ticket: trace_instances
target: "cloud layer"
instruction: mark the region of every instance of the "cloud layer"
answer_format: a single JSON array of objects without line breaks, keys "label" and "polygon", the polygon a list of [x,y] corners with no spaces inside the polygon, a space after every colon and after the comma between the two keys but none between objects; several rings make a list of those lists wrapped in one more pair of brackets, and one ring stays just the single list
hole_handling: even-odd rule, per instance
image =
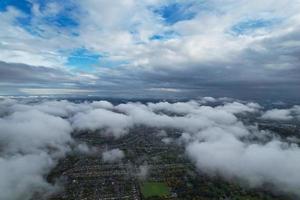
[{"label": "cloud layer", "polygon": [[[14,200],[19,199],[30,199],[37,191],[40,195],[49,193],[55,189],[56,187],[46,182],[44,178],[55,164],[57,160],[65,155],[70,150],[67,144],[72,142],[71,134],[72,128],[69,122],[59,117],[48,114],[32,108],[27,109],[23,111],[14,111],[12,107],[17,105],[16,101],[10,107],[6,107],[9,114],[4,114],[4,116],[0,118],[0,173],[0,199]],[[12,102],[1,101],[1,111],[4,111],[2,106],[13,103]]]},{"label": "cloud layer", "polygon": [[[275,118],[271,114],[279,110],[265,110],[259,105],[252,102],[232,101],[225,99],[204,98],[200,100],[173,103],[163,102],[142,104],[131,102],[114,105],[106,101],[99,101],[75,103],[67,101],[58,101],[23,99],[16,100],[6,99],[0,101],[0,191],[0,199],[30,199],[33,195],[53,192],[57,187],[45,181],[45,176],[55,165],[57,161],[71,151],[86,153],[98,153],[94,149],[80,143],[75,142],[71,135],[72,131],[81,132],[90,131],[114,138],[125,137],[130,130],[136,126],[154,127],[161,130],[159,134],[167,145],[183,145],[186,150],[186,154],[200,171],[213,175],[218,174],[229,180],[235,180],[252,187],[258,187],[266,184],[270,185],[278,191],[290,193],[299,196],[300,180],[299,174],[300,166],[300,149],[296,141],[289,141],[269,131],[260,130],[253,124],[244,123],[239,116],[246,117],[250,114],[258,120],[299,120],[299,105],[283,111],[285,117]],[[103,162],[116,162],[125,157],[124,151],[118,149],[112,149],[102,153]],[[166,128],[172,128],[181,132],[180,137],[175,138],[162,130]],[[141,177],[147,170],[141,167]],[[214,106],[209,106],[210,102],[219,103]],[[286,111],[292,116],[286,119]]]},{"label": "cloud layer", "polygon": [[120,0],[113,2],[95,0],[75,1],[69,0],[62,2],[55,0],[48,2],[37,0],[26,0],[18,4],[0,3],[0,24],[3,29],[0,35],[1,40],[0,57],[1,90],[3,94],[57,94],[54,89],[65,89],[64,94],[77,93],[80,88],[83,93],[112,96],[156,96],[171,97],[207,95],[228,96],[250,98],[254,96],[299,98],[299,45],[300,5],[298,0],[285,0],[281,1],[267,0],[263,2],[256,0],[251,2],[244,0],[236,2],[229,0],[221,1],[201,1],[191,0],[185,1],[157,0]]}]

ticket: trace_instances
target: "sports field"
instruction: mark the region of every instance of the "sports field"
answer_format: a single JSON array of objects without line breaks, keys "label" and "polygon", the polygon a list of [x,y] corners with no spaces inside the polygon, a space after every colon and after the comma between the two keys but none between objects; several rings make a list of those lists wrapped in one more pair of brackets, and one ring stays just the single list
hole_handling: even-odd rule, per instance
[{"label": "sports field", "polygon": [[170,196],[170,190],[166,184],[161,182],[146,182],[141,184],[141,191],[144,197],[149,198],[147,197],[157,196],[162,197],[166,196]]}]

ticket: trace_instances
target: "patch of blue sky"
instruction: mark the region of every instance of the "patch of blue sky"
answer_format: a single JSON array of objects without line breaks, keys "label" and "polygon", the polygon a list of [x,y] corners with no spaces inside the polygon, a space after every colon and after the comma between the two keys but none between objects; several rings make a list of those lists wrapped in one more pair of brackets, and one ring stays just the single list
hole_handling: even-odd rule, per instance
[{"label": "patch of blue sky", "polygon": [[76,3],[75,5],[73,0],[62,0],[64,1],[60,0],[30,0],[34,3],[38,4],[41,11],[46,11],[44,10],[48,9],[48,5],[52,3],[56,3],[63,7],[64,9],[68,11],[68,10],[72,10],[72,9],[76,8]]},{"label": "patch of blue sky", "polygon": [[25,15],[27,16],[24,16],[16,18],[16,20],[14,24],[17,26],[21,27],[22,28],[31,34],[35,36],[37,36],[42,37],[43,33],[43,30],[42,30],[37,27],[35,27],[33,28],[31,24],[31,20],[32,20],[30,16],[29,15]]},{"label": "patch of blue sky", "polygon": [[180,35],[177,33],[173,31],[169,31],[159,34],[152,35],[149,39],[152,40],[164,41],[167,40],[179,37]]},{"label": "patch of blue sky", "polygon": [[[79,24],[71,18],[67,16],[61,15],[55,15],[57,16],[45,17],[39,20],[41,20],[43,24],[47,24],[49,26],[55,27],[61,29],[65,29],[69,31],[71,35],[75,37],[78,36],[77,30],[76,28]],[[47,33],[43,26],[40,27],[38,24],[32,24],[32,17],[28,15],[24,15],[26,16],[17,17],[14,24],[22,28],[31,34],[36,36],[43,37],[47,37]]]},{"label": "patch of blue sky", "polygon": [[68,59],[66,65],[73,69],[81,71],[85,71],[89,72],[94,71],[96,64],[97,66],[100,62],[100,58],[103,57],[99,54],[88,50],[89,49],[83,48],[78,48],[71,52],[71,53],[68,57]]},{"label": "patch of blue sky", "polygon": [[13,7],[21,11],[26,14],[30,14],[31,12],[32,5],[29,1],[25,0],[0,0],[0,11],[6,11],[8,7]]},{"label": "patch of blue sky", "polygon": [[70,16],[63,14],[65,13],[61,13],[59,14],[54,16],[46,17],[44,19],[45,23],[47,23],[49,25],[55,26],[61,28],[74,28],[78,26],[80,24]]},{"label": "patch of blue sky", "polygon": [[195,17],[196,13],[193,9],[190,9],[194,6],[193,5],[192,3],[179,3],[175,2],[175,3],[168,4],[156,9],[154,9],[154,13],[155,13],[161,16],[166,24],[171,25],[172,25],[180,21],[189,20]]},{"label": "patch of blue sky", "polygon": [[13,7],[17,9],[24,14],[15,19],[15,25],[22,28],[28,32],[33,35],[42,37],[44,33],[43,34],[43,30],[38,27],[37,24],[32,24],[33,18],[35,17],[32,12],[32,7],[34,3],[38,4],[41,12],[46,11],[48,4],[54,2],[62,4],[63,1],[62,9],[54,15],[39,16],[39,21],[50,26],[58,28],[71,29],[70,33],[74,36],[76,36],[76,32],[73,31],[79,26],[78,20],[74,18],[73,14],[74,12],[79,13],[77,6],[70,1],[65,1],[51,0],[47,1],[41,0],[34,0],[30,1],[26,0],[0,0],[0,11],[6,11],[9,6]]},{"label": "patch of blue sky", "polygon": [[79,25],[78,20],[74,17],[74,13],[78,13],[77,14],[81,11],[80,10],[75,4],[68,0],[61,1],[55,0],[48,0],[47,3],[43,0],[38,0],[37,2],[39,3],[40,7],[40,9],[43,13],[49,7],[47,7],[49,3],[57,3],[61,5],[63,2],[62,8],[64,8],[54,15],[46,16],[43,18],[44,22],[50,25],[59,27],[60,28],[73,28],[78,26]]},{"label": "patch of blue sky", "polygon": [[280,20],[270,19],[250,19],[248,20],[242,21],[238,23],[231,27],[231,32],[236,35],[241,35],[248,34],[259,29],[268,28],[270,28],[280,22],[278,21]]},{"label": "patch of blue sky", "polygon": [[16,9],[22,13],[23,15],[20,16],[16,18],[14,24],[23,28],[32,34],[35,34],[33,30],[32,31],[30,27],[31,21],[32,3],[26,0],[0,0],[0,13],[1,11],[3,12],[7,11],[8,7],[12,7]]}]

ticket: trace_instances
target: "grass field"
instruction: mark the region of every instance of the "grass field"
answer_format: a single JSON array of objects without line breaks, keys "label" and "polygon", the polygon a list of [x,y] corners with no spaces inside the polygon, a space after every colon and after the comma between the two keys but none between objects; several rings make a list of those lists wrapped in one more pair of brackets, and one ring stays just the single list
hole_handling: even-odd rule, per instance
[{"label": "grass field", "polygon": [[170,194],[170,190],[165,183],[159,182],[146,182],[141,184],[141,191],[144,197],[149,198],[147,197],[157,196],[161,197],[165,196],[169,196]]}]

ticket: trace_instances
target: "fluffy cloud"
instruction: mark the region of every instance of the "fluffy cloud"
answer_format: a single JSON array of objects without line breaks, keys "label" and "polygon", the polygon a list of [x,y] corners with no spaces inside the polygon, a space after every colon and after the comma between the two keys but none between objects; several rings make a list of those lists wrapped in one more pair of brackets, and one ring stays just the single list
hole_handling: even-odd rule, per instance
[{"label": "fluffy cloud", "polygon": [[168,137],[164,138],[161,140],[161,141],[166,144],[168,145],[169,144],[173,142],[173,139]]},{"label": "fluffy cloud", "polygon": [[[82,1],[65,1],[61,3],[56,0],[44,3],[35,0],[28,2],[29,8],[24,10],[21,6],[13,4],[0,8],[0,26],[5,27],[0,34],[1,41],[0,58],[1,83],[4,93],[21,94],[27,93],[36,94],[43,90],[31,90],[38,88],[63,88],[65,93],[77,93],[78,88],[92,93],[116,95],[133,93],[132,96],[158,95],[175,97],[190,96],[195,97],[199,94],[211,95],[252,96],[286,95],[297,99],[299,87],[299,26],[300,22],[299,13],[300,8],[298,0],[289,0],[281,1],[267,0],[263,3],[257,0],[251,2],[244,0],[236,2],[228,0],[222,2],[214,1],[199,2],[194,0],[182,1],[127,0],[111,2],[91,0]],[[91,70],[75,65],[86,59],[87,55],[72,55],[72,52],[82,48],[102,56],[93,66]],[[74,57],[80,61],[70,66],[69,59]],[[28,86],[27,90],[22,90],[24,80]],[[67,17],[67,23],[60,19],[61,16]],[[47,93],[55,93],[54,89]]]},{"label": "fluffy cloud", "polygon": [[237,102],[232,102],[234,103],[228,103],[223,106],[219,107],[221,110],[225,110],[226,111],[234,114],[248,112],[254,112],[261,108],[257,103],[248,103],[245,105],[241,103]]},{"label": "fluffy cloud", "polygon": [[[192,112],[187,114],[183,116],[172,116],[165,114],[158,114],[153,112],[150,108],[146,106],[141,104],[128,103],[126,104],[121,104],[115,107],[119,111],[124,112],[131,117],[134,122],[139,125],[144,125],[152,127],[158,127],[165,128],[170,127],[179,129],[184,130],[188,130],[193,132],[207,127],[212,126],[216,123],[232,124],[237,122],[237,118],[231,113],[224,111],[220,109],[216,109],[208,106],[200,106],[196,108]],[[172,110],[171,111],[169,107],[169,111],[174,113],[179,112],[177,108]],[[158,103],[159,107],[161,107],[161,103]],[[155,107],[154,105],[150,104],[151,107]],[[188,105],[185,106],[188,107]]]},{"label": "fluffy cloud", "polygon": [[290,110],[280,109],[271,109],[273,110],[269,110],[265,112],[262,116],[263,119],[282,120],[290,120],[294,117],[291,116],[291,112]]},{"label": "fluffy cloud", "polygon": [[116,137],[119,137],[127,133],[127,129],[132,125],[131,118],[126,115],[118,113],[117,113],[103,109],[96,109],[90,111],[86,113],[79,113],[75,115],[72,119],[72,124],[75,129],[82,130],[91,130],[96,131],[94,130],[104,129],[107,133],[108,134],[112,134]]},{"label": "fluffy cloud", "polygon": [[25,199],[31,199],[32,195],[39,191],[39,195],[49,194],[55,190],[55,187],[49,184],[45,181],[44,177],[50,170],[54,165],[54,161],[46,154],[29,154],[25,155],[17,155],[12,157],[6,158],[0,157],[0,199],[12,200]]},{"label": "fluffy cloud", "polygon": [[64,144],[72,140],[69,134],[72,130],[70,124],[66,121],[60,118],[56,117],[37,111],[31,110],[33,111],[20,112],[16,112],[11,115],[0,120],[0,130],[1,134],[0,136],[1,140],[0,144],[6,153],[12,153],[31,153],[46,147],[56,148],[62,150]]},{"label": "fluffy cloud", "polygon": [[172,104],[167,102],[151,103],[148,104],[148,107],[152,109],[154,111],[167,111],[179,114],[185,114],[193,112],[197,109],[198,105],[198,103],[194,101],[190,101],[185,103],[181,102],[173,103]]},{"label": "fluffy cloud", "polygon": [[111,149],[113,150],[106,151],[102,153],[102,158],[104,162],[113,163],[113,162],[117,162],[124,158],[125,156],[124,152],[122,150],[118,149]]},{"label": "fluffy cloud", "polygon": [[108,109],[112,109],[114,108],[113,104],[109,103],[111,102],[103,101],[95,101],[91,103],[91,106],[94,108],[99,108]]},{"label": "fluffy cloud", "polygon": [[[266,131],[260,131],[254,126],[247,126],[234,115],[241,113],[258,112],[262,107],[255,103],[243,103],[233,102],[214,107],[206,106],[202,106],[196,103],[192,103],[195,109],[191,109],[191,103],[164,103],[150,103],[146,106],[141,104],[135,104],[131,103],[118,105],[116,109],[121,111],[132,117],[133,121],[138,124],[162,128],[169,127],[185,131],[178,140],[178,143],[185,146],[187,155],[194,161],[198,169],[209,174],[218,174],[229,180],[237,179],[245,184],[246,183],[251,187],[256,187],[261,186],[266,183],[273,185],[277,190],[294,194],[299,195],[298,189],[300,185],[299,178],[297,175],[291,178],[291,174],[297,174],[300,165],[297,157],[300,155],[300,148],[295,144],[291,144],[279,140]],[[153,113],[153,111],[168,111],[171,115],[163,113]],[[182,116],[172,116],[172,113],[182,114]],[[169,143],[169,139],[164,138],[164,142]]]},{"label": "fluffy cloud", "polygon": [[299,121],[300,119],[300,106],[294,106],[293,108],[293,112],[294,112],[298,119]]},{"label": "fluffy cloud", "polygon": [[37,104],[32,103],[24,104],[16,104],[11,106],[10,109],[13,112],[19,111],[20,112],[35,110],[55,116],[60,117],[68,117],[72,116],[80,111],[87,111],[91,109],[92,107],[84,103],[78,105],[64,100],[60,101],[54,101],[48,101],[40,102]]},{"label": "fluffy cloud", "polygon": [[274,109],[268,110],[262,115],[262,119],[275,120],[290,120],[300,118],[300,107],[298,106],[294,106],[294,107],[287,109]]},{"label": "fluffy cloud", "polygon": [[71,148],[67,145],[73,142],[70,134],[72,130],[70,123],[66,120],[60,117],[43,112],[28,106],[24,109],[13,110],[17,107],[23,105],[11,100],[0,101],[1,108],[0,129],[0,199],[14,200],[17,199],[31,199],[32,195],[36,195],[37,193],[41,196],[51,193],[55,190],[55,186],[48,183],[44,178],[55,164],[57,160],[65,155]]},{"label": "fluffy cloud", "polygon": [[[229,179],[239,178],[247,182],[251,186],[260,186],[264,183],[269,183],[275,185],[278,190],[287,192],[291,192],[300,195],[299,190],[300,183],[297,171],[299,170],[300,162],[299,158],[300,150],[298,146],[296,145],[289,146],[288,144],[277,141],[271,141],[266,144],[247,144],[227,133],[220,135],[222,130],[206,130],[210,132],[210,138],[204,140],[204,142],[192,142],[187,147],[187,153],[195,162],[198,168],[210,174],[218,173]],[[199,133],[199,135],[205,134],[207,133]]]},{"label": "fluffy cloud", "polygon": [[[42,100],[38,101],[30,99],[14,100],[7,99],[0,102],[0,185],[1,197],[8,200],[21,198],[28,199],[34,194],[46,191],[53,191],[55,187],[45,181],[43,177],[55,166],[57,160],[65,155],[70,149],[70,143],[74,144],[70,133],[74,130],[85,131],[92,131],[117,138],[126,136],[130,129],[140,125],[159,128],[160,132],[153,133],[160,137],[165,144],[183,145],[186,149],[186,153],[200,170],[209,174],[219,174],[228,179],[236,179],[255,187],[260,186],[265,183],[271,184],[278,190],[299,195],[300,178],[297,174],[300,169],[300,148],[293,142],[297,139],[289,140],[280,140],[269,132],[258,130],[256,126],[243,123],[239,118],[239,114],[255,113],[260,114],[262,107],[255,103],[250,103],[225,99],[213,99],[215,106],[203,105],[208,98],[197,101],[179,102],[172,103],[166,102],[150,103],[144,104],[131,102],[114,105],[106,101],[99,101],[75,103],[67,101],[52,101]],[[126,156],[121,149],[112,149],[102,153],[103,162],[118,162]],[[84,144],[75,144],[74,152],[91,153],[97,152]],[[182,132],[179,138],[170,138],[164,128],[173,128]],[[296,121],[299,114],[299,105],[286,110]],[[147,173],[148,167],[140,167],[141,178]],[[274,110],[264,112],[262,116],[275,111]],[[21,181],[17,181],[19,177],[23,177]],[[18,187],[10,187],[14,184]]]}]

